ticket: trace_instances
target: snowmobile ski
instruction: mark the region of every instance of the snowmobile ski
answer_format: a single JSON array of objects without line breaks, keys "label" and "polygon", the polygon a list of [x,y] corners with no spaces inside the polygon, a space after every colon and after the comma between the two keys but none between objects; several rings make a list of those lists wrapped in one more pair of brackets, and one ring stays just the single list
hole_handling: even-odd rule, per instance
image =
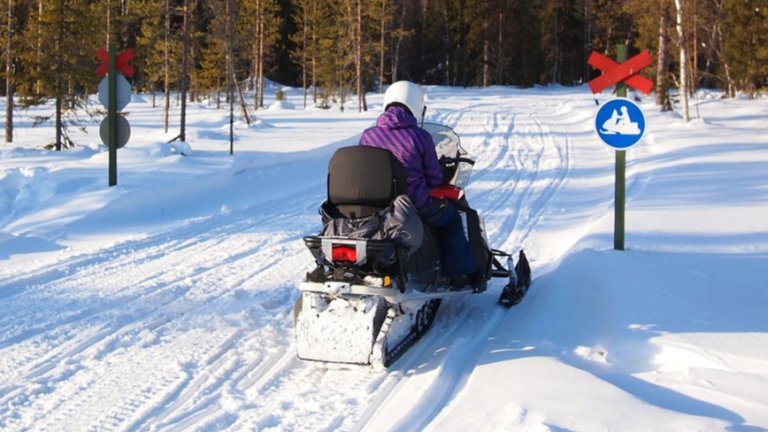
[{"label": "snowmobile ski", "polygon": [[499,305],[509,308],[521,302],[530,287],[531,281],[531,273],[530,266],[524,251],[520,250],[517,263],[514,266],[514,273],[510,272],[510,278],[509,282],[503,289],[498,300]]}]

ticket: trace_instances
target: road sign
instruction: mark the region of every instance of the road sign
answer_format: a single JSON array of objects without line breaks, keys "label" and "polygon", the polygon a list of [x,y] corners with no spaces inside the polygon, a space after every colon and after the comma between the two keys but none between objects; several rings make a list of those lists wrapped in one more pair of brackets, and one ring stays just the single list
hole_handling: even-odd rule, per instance
[{"label": "road sign", "polygon": [[588,84],[593,93],[599,93],[608,87],[623,81],[628,85],[641,91],[647,94],[651,92],[653,85],[652,81],[638,74],[641,69],[652,64],[653,59],[648,51],[644,51],[620,64],[607,57],[597,52],[592,52],[588,60],[588,64],[603,71],[602,75],[590,81]]},{"label": "road sign", "polygon": [[597,111],[594,124],[596,132],[602,141],[611,147],[618,150],[624,150],[633,146],[640,142],[644,135],[646,128],[646,121],[645,116],[642,110],[636,103],[629,99],[621,97],[617,97],[610,100],[602,105]]},{"label": "road sign", "polygon": [[[130,124],[124,116],[118,114],[116,117],[117,134],[116,135],[116,147],[121,148],[125,146],[129,140],[130,136]],[[100,137],[105,144],[109,142],[109,120],[107,116],[100,124]]]},{"label": "road sign", "polygon": [[[131,100],[131,86],[130,84],[123,75],[118,73],[116,76],[116,111],[122,111]],[[109,81],[108,77],[104,77],[99,84],[98,89],[98,98],[104,107],[108,109],[109,93],[108,88]]]},{"label": "road sign", "polygon": [[[133,66],[129,65],[128,62],[133,59],[135,55],[133,49],[127,49],[116,56],[116,66],[117,71],[130,78],[132,78],[135,72]],[[109,64],[109,53],[103,49],[98,49],[96,55],[102,62],[96,70],[97,76],[104,77],[108,72]]]}]

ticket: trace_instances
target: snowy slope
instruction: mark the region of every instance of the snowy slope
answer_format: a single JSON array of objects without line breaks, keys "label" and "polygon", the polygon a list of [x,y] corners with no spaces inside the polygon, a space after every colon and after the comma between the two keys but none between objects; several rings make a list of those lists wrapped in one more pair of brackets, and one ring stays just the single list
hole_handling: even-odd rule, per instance
[{"label": "snowy slope", "polygon": [[[227,113],[202,104],[190,106],[188,133],[192,156],[177,155],[158,121],[161,111],[139,96],[129,105],[132,140],[119,154],[119,186],[107,189],[107,152],[98,144],[97,121],[75,139],[84,145],[60,154],[39,149],[50,140],[51,128],[19,128],[14,145],[0,145],[0,429],[7,430],[544,430],[768,430],[768,170],[768,102],[724,99],[703,92],[696,101],[701,118],[685,126],[676,115],[658,113],[649,99],[643,102],[650,128],[645,141],[628,153],[627,252],[612,251],[613,153],[590,130],[595,103],[587,89],[460,89],[428,87],[429,120],[453,126],[477,161],[467,196],[484,216],[493,247],[511,250],[525,246],[537,278],[525,302],[508,311],[495,306],[500,281],[483,294],[445,303],[431,332],[388,371],[322,367],[295,359],[291,317],[296,283],[312,264],[300,238],[319,229],[317,209],[325,191],[325,168],[334,148],[353,144],[380,110],[380,96],[372,95],[373,112],[292,109],[288,104],[259,112],[257,125],[236,124],[235,156],[229,156]],[[297,93],[288,91],[294,108],[303,106]]]}]

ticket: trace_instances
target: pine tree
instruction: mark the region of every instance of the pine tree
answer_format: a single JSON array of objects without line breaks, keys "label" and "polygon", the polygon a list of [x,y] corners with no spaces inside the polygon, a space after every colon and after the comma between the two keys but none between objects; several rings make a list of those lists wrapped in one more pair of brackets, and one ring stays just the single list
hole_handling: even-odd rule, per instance
[{"label": "pine tree", "polygon": [[242,35],[243,40],[250,41],[250,46],[252,70],[251,77],[254,90],[254,110],[264,106],[264,92],[265,66],[273,51],[274,45],[278,39],[281,20],[279,13],[279,6],[275,0],[242,0],[240,16]]},{"label": "pine tree", "polygon": [[213,0],[208,2],[208,7],[212,18],[208,23],[202,46],[200,70],[198,74],[198,86],[209,91],[215,91],[216,107],[220,108],[221,99],[219,95],[222,88],[227,88],[227,101],[229,101],[229,86],[228,75],[230,64],[228,25],[228,0]]},{"label": "pine tree", "polygon": [[[50,99],[55,99],[55,128],[56,134],[54,145],[57,151],[74,146],[68,134],[69,127],[81,125],[75,111],[79,108],[86,108],[87,94],[94,92],[98,80],[94,73],[97,63],[95,52],[99,41],[93,37],[92,30],[95,26],[94,18],[87,4],[73,0],[56,0],[48,2],[39,2],[37,11],[33,9],[28,28],[24,36],[27,46],[34,46],[35,50],[27,50],[19,54],[25,66],[25,72],[29,78],[19,88],[19,92],[25,105],[41,104]],[[37,121],[48,121],[50,118],[42,118]]]},{"label": "pine tree", "polygon": [[392,0],[375,0],[371,6],[371,16],[378,30],[378,43],[375,50],[378,55],[377,91],[382,92],[386,81],[386,59],[388,51],[387,38],[393,18],[391,13],[392,7]]},{"label": "pine tree", "polygon": [[679,78],[679,91],[683,113],[683,122],[689,122],[690,118],[688,100],[688,77],[687,60],[686,33],[683,24],[684,18],[686,15],[683,0],[675,0],[676,14],[676,27],[679,40],[679,69],[680,73]]},{"label": "pine tree", "polygon": [[650,3],[627,2],[623,9],[634,24],[636,35],[633,46],[639,51],[644,50],[654,53],[654,59],[656,103],[664,110],[671,110],[671,105],[668,96],[667,89],[670,85],[670,67],[673,55],[671,48],[672,34],[676,31],[674,27],[673,10],[674,4],[672,0],[649,0]]},{"label": "pine tree", "polygon": [[[165,5],[167,0],[139,0],[134,3],[134,7],[139,23],[139,28],[136,40],[136,55],[134,61],[137,73],[134,79],[134,86],[138,86],[141,90],[152,93],[153,108],[155,104],[155,95],[157,88],[162,86],[164,75],[165,55],[164,43],[166,12]],[[176,53],[179,50],[171,50]],[[167,133],[167,121],[165,125]],[[178,79],[174,75],[173,79]]]},{"label": "pine tree", "polygon": [[724,59],[728,66],[731,77],[732,86],[738,91],[742,91],[754,96],[758,89],[763,86],[768,75],[768,19],[768,0],[723,0],[721,5],[723,13],[723,23],[722,27]]},{"label": "pine tree", "polygon": [[308,89],[308,77],[311,72],[310,67],[312,55],[310,38],[313,26],[313,6],[314,0],[297,0],[293,15],[294,21],[298,23],[298,31],[292,37],[296,47],[290,54],[295,63],[299,65],[301,72],[301,82],[303,93],[303,106],[305,109],[307,105]]},{"label": "pine tree", "polygon": [[569,84],[573,84],[577,82],[582,70],[581,66],[585,60],[581,52],[583,32],[582,13],[573,1],[566,0],[546,0],[542,11],[542,23],[545,29],[542,44],[543,55],[549,64],[551,73],[547,73],[543,81]]}]

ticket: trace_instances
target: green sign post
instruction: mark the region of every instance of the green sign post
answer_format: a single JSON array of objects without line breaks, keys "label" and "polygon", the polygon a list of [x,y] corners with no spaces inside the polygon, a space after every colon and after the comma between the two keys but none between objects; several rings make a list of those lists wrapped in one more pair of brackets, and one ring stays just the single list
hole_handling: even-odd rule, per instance
[{"label": "green sign post", "polygon": [[[616,150],[615,155],[615,197],[614,220],[614,250],[624,250],[625,246],[625,200],[626,178],[626,150]],[[627,60],[627,45],[618,43],[615,47],[617,62],[622,63]],[[623,81],[619,81],[616,85],[616,95],[620,97],[626,97],[627,93],[627,86]]]},{"label": "green sign post", "polygon": [[108,111],[107,115],[108,123],[108,140],[107,144],[109,151],[109,166],[108,183],[110,187],[117,185],[117,90],[116,50],[115,43],[110,43],[109,48],[108,90]]}]

